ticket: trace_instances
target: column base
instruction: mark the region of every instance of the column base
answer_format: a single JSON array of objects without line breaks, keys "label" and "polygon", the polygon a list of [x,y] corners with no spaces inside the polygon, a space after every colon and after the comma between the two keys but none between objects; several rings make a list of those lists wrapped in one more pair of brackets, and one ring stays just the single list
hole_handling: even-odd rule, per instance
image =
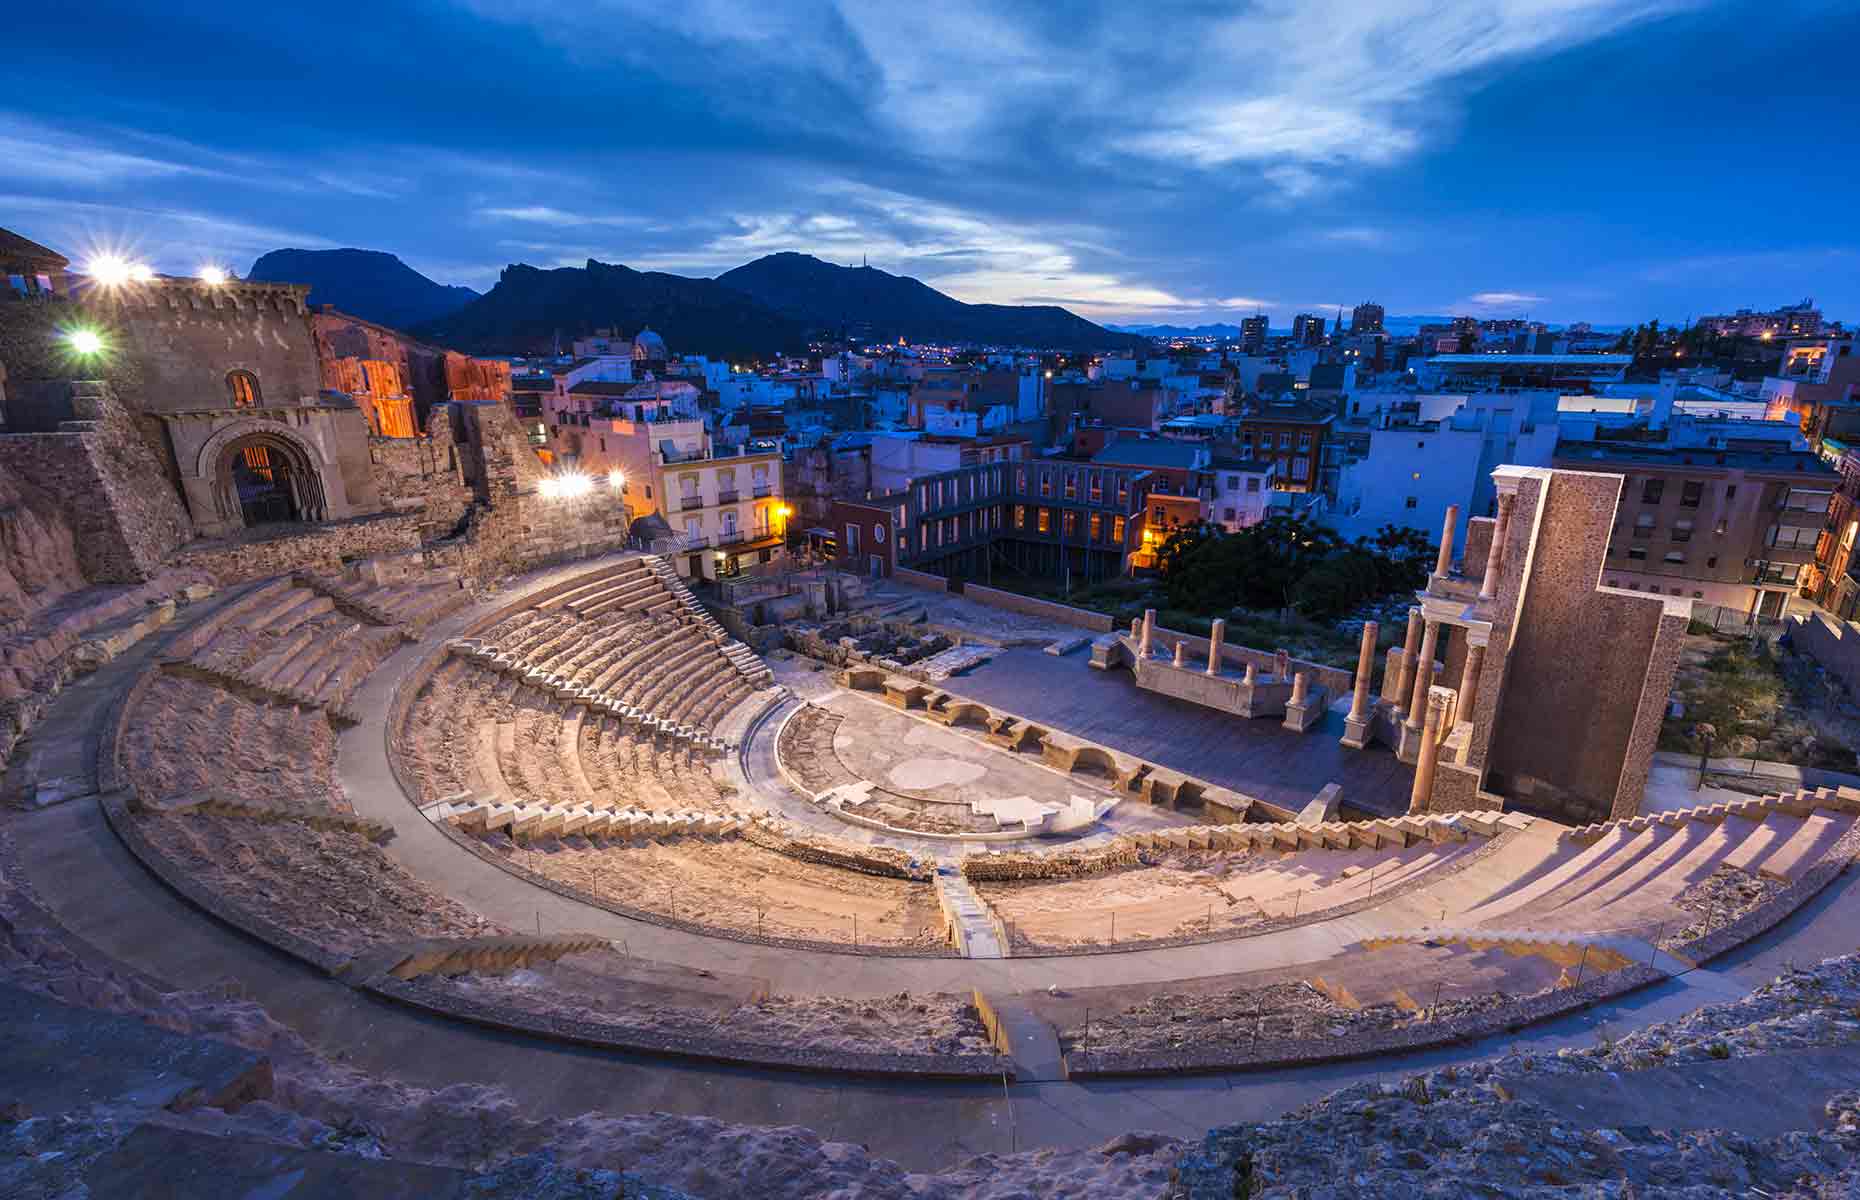
[{"label": "column base", "polygon": [[1423,740],[1424,729],[1413,729],[1404,722],[1396,725],[1395,730],[1397,740],[1394,749],[1399,761],[1412,765],[1418,761],[1420,747]]},{"label": "column base", "polygon": [[1327,710],[1328,696],[1326,689],[1319,687],[1312,687],[1303,704],[1287,704],[1282,727],[1300,733],[1305,733],[1321,722]]},{"label": "column base", "polygon": [[1373,721],[1373,715],[1366,714],[1361,720],[1351,717],[1345,717],[1345,731],[1340,740],[1341,744],[1352,749],[1366,749],[1370,738]]}]

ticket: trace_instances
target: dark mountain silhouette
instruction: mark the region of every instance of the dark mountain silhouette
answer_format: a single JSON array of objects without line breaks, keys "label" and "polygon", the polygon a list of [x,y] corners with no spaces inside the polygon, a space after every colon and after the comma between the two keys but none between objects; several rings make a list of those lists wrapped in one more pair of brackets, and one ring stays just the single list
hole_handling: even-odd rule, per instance
[{"label": "dark mountain silhouette", "polygon": [[716,282],[744,293],[805,326],[810,333],[889,342],[901,336],[911,341],[958,342],[1071,350],[1136,348],[1144,344],[1141,338],[1112,332],[1058,306],[1017,306],[962,303],[913,278],[898,276],[870,267],[841,267],[804,254],[787,252],[766,256],[720,275]]},{"label": "dark mountain silhouette", "polygon": [[308,303],[315,305],[330,304],[348,314],[401,329],[447,315],[479,297],[471,288],[439,284],[407,266],[392,253],[358,249],[313,250],[283,249],[264,254],[253,265],[246,278],[258,281],[304,283],[312,285]]},{"label": "dark mountain silhouette", "polygon": [[1152,337],[1195,337],[1238,338],[1242,332],[1239,326],[1225,323],[1212,323],[1194,326],[1166,324],[1111,325],[1106,327],[1116,331]]},{"label": "dark mountain silhouette", "polygon": [[727,358],[767,357],[807,348],[801,324],[714,280],[635,270],[590,259],[583,268],[541,269],[518,263],[505,267],[497,284],[487,293],[455,312],[423,324],[417,334],[467,352],[482,354],[530,354],[551,352],[559,335],[562,343],[604,327],[630,335],[648,326],[661,335],[673,353],[698,353]]}]

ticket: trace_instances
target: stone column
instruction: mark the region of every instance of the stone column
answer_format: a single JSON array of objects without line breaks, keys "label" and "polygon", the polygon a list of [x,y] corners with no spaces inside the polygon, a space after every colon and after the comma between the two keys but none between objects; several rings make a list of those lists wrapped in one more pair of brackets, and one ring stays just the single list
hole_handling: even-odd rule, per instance
[{"label": "stone column", "polygon": [[1298,672],[1293,677],[1293,688],[1289,704],[1301,707],[1306,701],[1308,696],[1308,675],[1304,672]]},{"label": "stone column", "polygon": [[1400,647],[1391,647],[1386,654],[1382,685],[1382,699],[1393,704],[1399,708],[1403,701],[1401,683],[1405,670],[1404,661],[1404,650]]},{"label": "stone column", "polygon": [[1407,724],[1410,729],[1418,729],[1422,727],[1429,690],[1432,685],[1440,628],[1439,621],[1427,621],[1421,646],[1407,718]]},{"label": "stone column", "polygon": [[1256,684],[1257,680],[1257,667],[1253,662],[1248,661],[1245,667],[1243,682],[1248,686],[1252,686]]},{"label": "stone column", "polygon": [[1134,639],[1140,640],[1142,628],[1142,619],[1140,618],[1133,618],[1131,623],[1130,636]]},{"label": "stone column", "polygon": [[1178,668],[1185,667],[1185,654],[1186,642],[1183,640],[1179,640],[1174,644],[1173,665]]},{"label": "stone column", "polygon": [[1154,609],[1146,609],[1142,621],[1142,627],[1139,642],[1139,656],[1146,659],[1151,655],[1156,613]]},{"label": "stone column", "polygon": [[1376,643],[1380,629],[1376,622],[1370,621],[1364,624],[1355,677],[1352,704],[1347,720],[1360,723],[1367,715],[1370,677],[1373,673]]},{"label": "stone column", "polygon": [[1438,756],[1438,731],[1445,698],[1431,688],[1423,703],[1425,707],[1424,727],[1417,754],[1415,775],[1411,792],[1409,815],[1420,815],[1426,813],[1433,788]]},{"label": "stone column", "polygon": [[1474,719],[1474,705],[1477,699],[1480,672],[1482,668],[1486,647],[1484,643],[1468,645],[1468,647],[1458,693],[1455,724],[1462,720],[1470,722]]},{"label": "stone column", "polygon": [[1451,569],[1453,548],[1456,535],[1459,510],[1458,504],[1449,504],[1446,509],[1434,575],[1445,576],[1449,574]]},{"label": "stone column", "polygon": [[1497,498],[1497,516],[1488,552],[1485,574],[1480,586],[1479,599],[1488,600],[1495,598],[1499,575],[1504,564],[1505,548],[1513,509],[1516,499],[1515,493],[1501,492]]},{"label": "stone column", "polygon": [[1423,617],[1419,606],[1409,608],[1407,627],[1402,652],[1402,671],[1397,692],[1397,705],[1408,708],[1416,673],[1416,664],[1419,660],[1419,647],[1422,635]]},{"label": "stone column", "polygon": [[1206,673],[1210,675],[1219,675],[1221,666],[1222,648],[1224,643],[1225,623],[1224,619],[1215,619],[1212,623],[1210,638],[1209,655]]}]

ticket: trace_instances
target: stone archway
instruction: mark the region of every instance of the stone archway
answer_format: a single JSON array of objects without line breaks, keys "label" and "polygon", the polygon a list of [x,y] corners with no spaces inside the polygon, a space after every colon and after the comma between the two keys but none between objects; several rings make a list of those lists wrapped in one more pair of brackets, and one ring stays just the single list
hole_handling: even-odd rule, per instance
[{"label": "stone archway", "polygon": [[251,527],[269,523],[320,522],[328,518],[328,506],[320,471],[309,453],[294,440],[273,432],[259,430],[231,440],[220,448],[214,461],[213,492],[220,519],[234,527]]}]

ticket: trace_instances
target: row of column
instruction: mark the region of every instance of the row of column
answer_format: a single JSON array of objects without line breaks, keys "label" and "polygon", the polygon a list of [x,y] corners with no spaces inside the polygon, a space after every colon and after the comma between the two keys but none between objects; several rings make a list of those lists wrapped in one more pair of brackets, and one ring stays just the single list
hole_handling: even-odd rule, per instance
[{"label": "row of column", "polygon": [[[1500,492],[1497,497],[1497,514],[1479,592],[1479,600],[1490,600],[1495,598],[1499,576],[1504,564],[1505,550],[1516,497],[1514,492]],[[1459,505],[1451,504],[1446,507],[1434,574],[1442,577],[1451,573],[1452,551],[1457,531]]]}]

